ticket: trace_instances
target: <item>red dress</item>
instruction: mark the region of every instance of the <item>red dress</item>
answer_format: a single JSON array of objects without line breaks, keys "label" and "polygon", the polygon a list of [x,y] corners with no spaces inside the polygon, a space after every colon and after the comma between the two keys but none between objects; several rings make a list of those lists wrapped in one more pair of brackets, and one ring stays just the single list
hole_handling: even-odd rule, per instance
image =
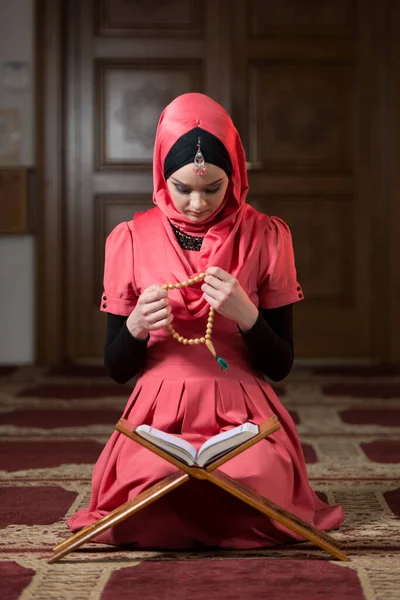
[{"label": "red dress", "polygon": [[[213,340],[218,354],[228,361],[229,367],[225,373],[204,346],[185,346],[176,342],[165,329],[153,332],[148,345],[146,365],[127,404],[124,416],[135,426],[145,423],[184,438],[197,447],[214,435],[247,421],[259,423],[274,414],[280,419],[281,429],[225,464],[220,469],[322,531],[339,527],[343,519],[341,506],[331,507],[319,499],[309,485],[303,453],[293,421],[271,387],[249,362],[241,335],[234,322],[216,314],[214,323]],[[191,480],[122,523],[98,536],[95,541],[119,545],[132,544],[139,548],[181,549],[207,547],[236,548],[256,548],[302,539],[211,484]],[[136,216],[134,221],[117,226],[107,240],[105,278],[106,312],[128,316],[135,305],[137,297],[147,286],[179,280],[178,263],[189,276],[202,270],[201,253],[181,250],[172,232],[166,235],[161,212],[157,208]],[[290,232],[282,220],[265,216],[247,205],[242,223],[248,241],[244,251],[246,267],[237,273],[242,285],[256,306],[272,308],[298,301],[303,296],[296,278]],[[119,433],[114,431],[94,469],[90,507],[78,511],[67,523],[73,532],[87,526],[174,471],[175,467]],[[174,316],[174,328],[185,337],[201,337],[205,331],[207,311],[198,313],[194,295],[192,310],[189,301],[194,291],[183,289],[169,292]]]}]

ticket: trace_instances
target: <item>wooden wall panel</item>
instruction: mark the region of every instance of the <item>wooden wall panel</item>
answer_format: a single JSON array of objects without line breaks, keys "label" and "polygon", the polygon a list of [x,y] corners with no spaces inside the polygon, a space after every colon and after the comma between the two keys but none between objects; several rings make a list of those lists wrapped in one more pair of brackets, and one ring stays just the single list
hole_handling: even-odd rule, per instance
[{"label": "wooden wall panel", "polygon": [[250,116],[249,131],[249,150],[252,160],[263,163],[263,167],[267,172],[277,170],[289,174],[300,170],[314,173],[325,170],[334,171],[342,174],[352,169],[352,152],[354,140],[354,123],[353,70],[351,65],[328,62],[293,63],[249,64],[250,91],[249,89]]},{"label": "wooden wall panel", "polygon": [[199,17],[202,13],[200,4],[194,0],[170,0],[166,1],[154,0],[98,0],[95,4],[95,29],[97,35],[138,37],[153,36],[171,36],[182,35],[199,36],[203,19]]},{"label": "wooden wall panel", "polygon": [[96,169],[151,168],[155,133],[159,117],[164,107],[178,95],[191,91],[202,91],[202,64],[198,61],[149,61],[117,61],[97,60],[96,65],[96,88],[95,97],[98,98],[95,132],[96,139],[95,146],[98,151],[96,155]]},{"label": "wooden wall panel", "polygon": [[263,212],[280,216],[289,224],[293,235],[299,279],[303,285],[306,301],[295,307],[297,358],[341,360],[350,357],[369,358],[373,351],[371,312],[372,291],[369,278],[372,241],[369,225],[369,214],[374,174],[368,152],[368,132],[373,122],[373,108],[370,96],[370,80],[366,76],[372,50],[369,36],[362,37],[358,24],[371,18],[367,7],[357,2],[310,1],[252,2],[246,8],[242,0],[236,0],[233,16],[235,39],[246,40],[234,46],[234,116],[245,144],[249,169],[250,201]]},{"label": "wooden wall panel", "polygon": [[386,360],[400,364],[400,225],[400,172],[399,168],[400,160],[400,72],[399,68],[400,54],[400,3],[396,0],[390,0],[387,4],[387,18],[385,22],[387,35],[389,43],[388,69],[386,75],[386,91],[388,95],[387,130],[387,145],[385,183],[388,195],[386,230],[386,242],[388,249],[387,257],[389,262],[387,291],[383,289],[379,290],[381,296],[388,296],[389,309],[387,323],[384,333],[384,347],[386,351]]},{"label": "wooden wall panel", "polygon": [[351,36],[355,31],[357,14],[356,5],[356,0],[267,0],[253,0],[248,3],[249,17],[249,37],[288,36],[294,37],[307,36]]},{"label": "wooden wall panel", "polygon": [[31,215],[33,206],[31,206],[32,196],[31,194],[30,173],[27,168],[16,168],[0,168],[0,234],[23,234],[32,231]]}]

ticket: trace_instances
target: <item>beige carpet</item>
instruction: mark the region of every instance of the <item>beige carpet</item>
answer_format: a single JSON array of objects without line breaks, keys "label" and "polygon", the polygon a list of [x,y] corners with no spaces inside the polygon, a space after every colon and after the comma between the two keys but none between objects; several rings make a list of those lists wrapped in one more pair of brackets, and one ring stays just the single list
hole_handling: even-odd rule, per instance
[{"label": "beige carpet", "polygon": [[240,598],[301,599],[313,600],[329,596],[329,600],[363,599],[398,600],[400,594],[400,370],[385,368],[321,369],[317,371],[298,369],[277,388],[283,402],[293,415],[302,441],[312,487],[331,503],[341,503],[346,513],[346,522],[340,531],[333,533],[351,559],[349,563],[332,562],[328,555],[306,543],[263,551],[182,553],[136,552],[91,544],[54,565],[46,563],[53,546],[68,535],[64,519],[88,501],[92,466],[119,416],[129,393],[129,388],[112,384],[98,367],[67,367],[48,372],[44,369],[0,369],[0,600],[33,599],[107,599],[120,598],[161,599],[208,598],[236,600]]}]

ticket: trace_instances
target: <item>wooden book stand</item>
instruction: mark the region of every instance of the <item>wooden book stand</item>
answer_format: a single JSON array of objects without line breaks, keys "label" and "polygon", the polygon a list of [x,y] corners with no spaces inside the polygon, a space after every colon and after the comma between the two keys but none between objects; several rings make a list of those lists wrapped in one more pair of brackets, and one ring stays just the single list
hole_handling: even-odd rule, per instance
[{"label": "wooden book stand", "polygon": [[107,529],[115,526],[166,494],[180,486],[192,478],[209,481],[277,522],[323,549],[335,557],[343,561],[349,560],[345,554],[341,551],[337,542],[327,534],[319,531],[289,512],[225,474],[216,469],[234,457],[280,428],[280,424],[276,416],[272,416],[259,425],[259,434],[205,467],[189,466],[164,451],[135,433],[130,422],[124,419],[119,420],[116,429],[177,467],[179,471],[163,479],[94,523],[86,527],[55,547],[48,563],[54,563],[92,539]]}]

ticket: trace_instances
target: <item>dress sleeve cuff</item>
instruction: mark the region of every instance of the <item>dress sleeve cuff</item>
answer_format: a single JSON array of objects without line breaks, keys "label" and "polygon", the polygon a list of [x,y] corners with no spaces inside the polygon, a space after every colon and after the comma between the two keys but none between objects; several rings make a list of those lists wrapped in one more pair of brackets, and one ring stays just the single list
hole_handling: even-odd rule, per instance
[{"label": "dress sleeve cuff", "polygon": [[275,290],[271,290],[259,297],[259,304],[260,308],[271,309],[277,308],[283,306],[296,303],[304,299],[304,295],[301,286],[298,284],[297,286],[293,288],[294,287],[273,291]]},{"label": "dress sleeve cuff", "polygon": [[104,292],[101,299],[100,307],[100,311],[104,312],[128,317],[132,311],[135,307],[137,303],[135,299],[124,297],[116,297]]}]

